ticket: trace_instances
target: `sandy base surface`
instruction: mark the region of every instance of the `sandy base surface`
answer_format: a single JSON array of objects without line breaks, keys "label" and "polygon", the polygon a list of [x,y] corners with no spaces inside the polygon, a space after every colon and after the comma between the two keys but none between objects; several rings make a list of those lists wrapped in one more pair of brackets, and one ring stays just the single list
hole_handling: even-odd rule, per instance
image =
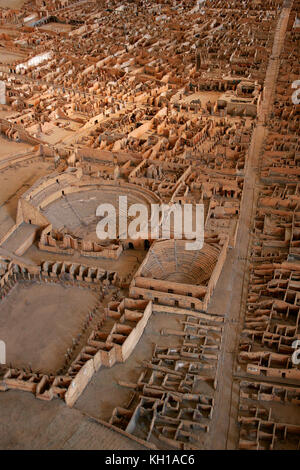
[{"label": "sandy base surface", "polygon": [[[13,110],[10,106],[6,105],[2,105],[0,108],[0,118],[6,119],[15,113],[16,111]],[[3,138],[2,136],[1,139]]]},{"label": "sandy base surface", "polygon": [[28,144],[21,142],[20,143],[12,141],[9,140],[0,136],[0,160],[9,157],[9,156],[13,156],[27,151],[32,150],[32,146]]},{"label": "sandy base surface", "polygon": [[43,25],[41,29],[46,30],[48,30],[59,33],[62,32],[68,32],[72,30],[72,25],[63,24],[51,22],[49,24]]},{"label": "sandy base surface", "polygon": [[26,58],[27,57],[23,54],[21,54],[11,51],[2,49],[0,52],[0,63],[5,64],[12,64],[16,61],[22,60]]},{"label": "sandy base surface", "polygon": [[189,103],[193,101],[194,100],[200,100],[202,106],[205,106],[207,102],[215,103],[223,93],[219,92],[209,91],[200,91],[202,92],[197,92],[193,94],[183,98],[181,101],[183,103]]},{"label": "sandy base surface", "polygon": [[0,9],[1,7],[5,8],[16,9],[21,8],[24,4],[26,0],[0,0]]},{"label": "sandy base surface", "polygon": [[180,99],[180,92],[179,92],[175,95],[172,97],[171,102],[184,103],[190,103],[194,100],[200,100],[201,104],[202,107],[206,105],[207,102],[215,103],[223,93],[224,92],[208,91],[200,91],[187,95],[186,97],[182,92],[182,99]]},{"label": "sandy base surface", "polygon": [[73,408],[68,408],[62,400],[54,400],[50,402],[37,399],[30,393],[11,390],[5,393],[0,392],[0,407],[1,411],[0,426],[0,449],[33,449],[38,450],[43,449],[47,450],[60,449],[69,450],[74,449],[98,450],[102,449],[125,450],[142,450],[143,446],[128,438],[89,419]]},{"label": "sandy base surface", "polygon": [[[28,190],[37,179],[52,171],[52,168],[49,161],[43,161],[40,159],[34,159],[34,160],[20,164],[16,164],[11,167],[1,170],[0,175],[0,239],[4,236],[11,227],[15,224],[16,218],[18,200],[24,192]],[[0,139],[0,146],[1,144],[1,137]]]},{"label": "sandy base surface", "polygon": [[1,339],[6,342],[7,363],[19,368],[31,366],[32,370],[47,373],[54,372],[64,365],[66,350],[72,346],[72,338],[79,333],[89,311],[96,305],[97,297],[95,293],[89,290],[76,287],[68,287],[58,284],[43,284],[19,283],[0,304],[0,323]]},{"label": "sandy base surface", "polygon": [[[13,30],[9,28],[9,29],[6,27],[0,27],[0,34],[4,33],[6,35],[17,37],[18,35],[18,33],[16,29]],[[1,0],[0,0],[0,4],[1,2]]]}]

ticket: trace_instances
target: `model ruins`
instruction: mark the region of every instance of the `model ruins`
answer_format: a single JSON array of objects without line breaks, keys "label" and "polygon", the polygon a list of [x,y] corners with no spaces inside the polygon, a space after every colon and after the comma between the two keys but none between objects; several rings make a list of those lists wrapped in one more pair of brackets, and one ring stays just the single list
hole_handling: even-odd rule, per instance
[{"label": "model ruins", "polygon": [[[211,449],[300,450],[300,303],[300,92],[300,0],[124,0],[0,0],[0,445],[0,449],[131,449],[194,450]],[[143,232],[142,236],[100,240],[96,234],[98,204],[111,204],[119,216],[118,197],[126,195],[129,205],[142,204],[149,209],[153,204],[204,205],[204,242],[201,249],[187,251],[185,239],[177,239],[173,225],[169,239],[157,239]]]}]

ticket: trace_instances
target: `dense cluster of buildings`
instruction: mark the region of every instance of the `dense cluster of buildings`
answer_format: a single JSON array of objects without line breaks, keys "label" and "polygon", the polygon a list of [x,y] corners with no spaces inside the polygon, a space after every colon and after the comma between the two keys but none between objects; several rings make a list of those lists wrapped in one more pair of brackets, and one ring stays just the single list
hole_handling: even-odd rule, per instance
[{"label": "dense cluster of buildings", "polygon": [[[300,0],[213,0],[199,1],[31,0],[0,8],[0,339],[6,347],[6,362],[0,365],[0,393],[0,407],[16,389],[13,406],[23,408],[27,392],[48,403],[50,415],[39,415],[45,429],[57,411],[54,404],[58,399],[82,413],[80,419],[97,421],[99,439],[94,448],[105,448],[109,432],[117,433],[116,445],[165,449],[300,449],[300,373],[296,350],[300,335],[300,199],[299,106],[295,83],[299,80]],[[186,240],[177,239],[173,221],[169,239],[156,239],[149,233],[101,241],[97,236],[97,209],[100,204],[112,205],[120,217],[119,198],[126,196],[129,205],[204,205],[204,241],[202,249],[186,250]],[[8,439],[0,436],[0,448],[15,447]],[[30,424],[34,411],[28,405],[26,419]],[[17,447],[31,446],[28,440],[20,440]],[[74,447],[86,446],[80,436]],[[64,442],[64,426],[57,432]]]}]

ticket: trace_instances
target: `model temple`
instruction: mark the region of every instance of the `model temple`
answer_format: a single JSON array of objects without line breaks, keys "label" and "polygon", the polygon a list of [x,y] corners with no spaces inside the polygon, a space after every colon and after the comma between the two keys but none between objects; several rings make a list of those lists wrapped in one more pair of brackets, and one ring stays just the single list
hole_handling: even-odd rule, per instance
[{"label": "model temple", "polygon": [[[88,0],[0,0],[0,449],[161,449],[165,450],[238,449],[259,450],[300,449],[300,101],[300,0],[144,0],[140,1]],[[106,240],[97,237],[98,207],[113,207],[118,226],[131,221],[130,207],[138,203],[149,211],[154,205],[184,207],[203,208],[203,241],[197,249],[187,250],[187,237],[176,237],[176,219],[170,225],[169,236],[157,238],[144,227],[139,237],[116,235]],[[129,213],[120,209],[119,200],[126,198]],[[165,220],[160,216],[155,226],[159,231]]]}]

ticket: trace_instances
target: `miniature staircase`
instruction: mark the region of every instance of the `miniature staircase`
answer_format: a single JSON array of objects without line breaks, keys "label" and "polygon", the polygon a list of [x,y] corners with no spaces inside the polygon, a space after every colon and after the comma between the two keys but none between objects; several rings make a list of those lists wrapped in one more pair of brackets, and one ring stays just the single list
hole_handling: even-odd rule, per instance
[{"label": "miniature staircase", "polygon": [[37,233],[39,227],[35,225],[24,223],[20,224],[16,229],[3,244],[2,248],[18,256],[22,256],[33,243],[35,241]]}]

